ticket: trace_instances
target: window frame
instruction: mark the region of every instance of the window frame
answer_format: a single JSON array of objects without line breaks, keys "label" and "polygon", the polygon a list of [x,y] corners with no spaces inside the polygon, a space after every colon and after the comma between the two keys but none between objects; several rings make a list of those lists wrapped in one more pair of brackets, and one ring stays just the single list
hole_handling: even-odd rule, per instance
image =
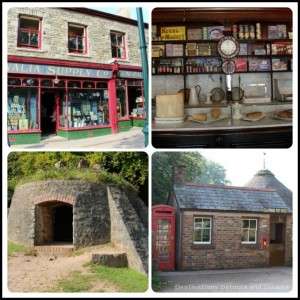
[{"label": "window frame", "polygon": [[[42,38],[42,18],[38,17],[24,15],[20,15],[19,18],[18,28],[17,47],[21,48],[25,48],[35,50],[40,50],[42,46],[41,44]],[[21,27],[21,22],[22,20],[26,20],[37,21],[38,23],[38,29],[29,29],[26,27]],[[29,43],[27,44],[21,42],[21,32],[24,31],[28,31],[29,33]],[[30,35],[32,34],[37,34],[38,36],[37,41],[37,45],[34,45],[30,44]]]},{"label": "window frame", "polygon": [[[257,239],[258,233],[257,235],[258,227],[258,219],[254,218],[242,218],[241,223],[241,229],[242,233],[241,234],[241,243],[244,244],[257,244]],[[249,241],[249,231],[254,229],[250,227],[250,221],[255,221],[255,241]],[[243,241],[242,239],[243,237],[243,233],[246,229],[248,233],[248,239],[247,241]],[[249,226],[248,228],[244,228],[243,225],[243,221],[249,221]]]},{"label": "window frame", "polygon": [[[211,245],[212,243],[212,217],[200,216],[194,216],[193,225],[193,244],[198,245]],[[207,229],[205,230],[209,229],[209,241],[195,241],[195,223],[196,219],[202,219],[202,224],[204,219],[208,219],[210,224],[210,227],[208,228],[196,228],[202,230]]]},{"label": "window frame", "polygon": [[[72,23],[68,23],[68,54],[72,54],[85,55],[88,53],[87,44],[87,26],[85,25],[78,24]],[[73,28],[81,29],[83,30],[83,34],[81,35],[74,34],[70,34],[70,29]],[[74,51],[70,46],[70,39],[71,37],[76,39],[76,48]],[[82,40],[82,47],[83,47],[82,51],[78,49],[79,42],[78,44],[78,42],[80,36]]]},{"label": "window frame", "polygon": [[[125,59],[127,58],[126,43],[125,33],[122,32],[112,31],[110,33],[110,38],[111,44],[110,46],[111,50],[111,54],[112,58],[117,59]],[[122,38],[122,46],[119,46],[118,42],[115,46],[112,41],[112,35],[117,36],[121,36]],[[121,49],[123,50],[123,56],[118,57],[113,55],[113,49],[117,49],[116,52],[117,53],[119,53],[118,50]],[[116,38],[115,38],[117,42],[118,39]]]}]

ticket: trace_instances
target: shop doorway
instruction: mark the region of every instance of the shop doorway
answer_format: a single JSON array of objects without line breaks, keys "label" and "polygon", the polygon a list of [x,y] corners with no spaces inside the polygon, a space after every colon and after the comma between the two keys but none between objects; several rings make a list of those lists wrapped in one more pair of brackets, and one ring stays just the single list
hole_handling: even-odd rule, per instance
[{"label": "shop doorway", "polygon": [[280,223],[275,221],[276,222],[271,222],[270,242],[270,246],[269,248],[270,252],[269,261],[270,266],[284,266],[285,264],[285,225],[286,224],[281,221]]},{"label": "shop doorway", "polygon": [[42,91],[41,98],[41,127],[42,135],[46,136],[56,134],[56,119],[52,117],[54,112],[56,114],[55,108],[56,100],[55,102],[56,97],[56,93],[53,91]]}]

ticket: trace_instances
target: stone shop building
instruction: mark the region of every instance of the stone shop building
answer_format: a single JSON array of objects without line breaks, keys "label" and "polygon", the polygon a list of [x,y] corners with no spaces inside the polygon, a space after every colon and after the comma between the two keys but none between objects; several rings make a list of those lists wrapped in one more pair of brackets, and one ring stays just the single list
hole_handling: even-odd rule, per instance
[{"label": "stone shop building", "polygon": [[[76,139],[92,137],[129,130],[131,126],[143,126],[145,119],[145,108],[141,56],[137,21],[132,20],[127,18],[85,8],[53,8],[41,7],[35,8],[23,7],[15,7],[8,11],[7,39],[8,59],[8,97],[7,101],[8,134],[9,144],[22,144],[39,143],[42,135],[54,133],[67,139]],[[144,24],[146,39],[148,34],[148,24]]]}]

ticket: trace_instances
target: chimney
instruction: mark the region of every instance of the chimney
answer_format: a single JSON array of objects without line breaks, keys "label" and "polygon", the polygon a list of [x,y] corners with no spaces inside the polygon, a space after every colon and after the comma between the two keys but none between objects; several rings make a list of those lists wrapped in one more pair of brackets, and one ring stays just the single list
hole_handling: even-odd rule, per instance
[{"label": "chimney", "polygon": [[186,167],[184,166],[174,166],[172,169],[172,182],[173,186],[175,184],[180,185],[184,185],[186,181]]},{"label": "chimney", "polygon": [[129,7],[120,7],[122,8],[118,8],[116,14],[122,17],[129,18],[131,18],[130,10]]}]

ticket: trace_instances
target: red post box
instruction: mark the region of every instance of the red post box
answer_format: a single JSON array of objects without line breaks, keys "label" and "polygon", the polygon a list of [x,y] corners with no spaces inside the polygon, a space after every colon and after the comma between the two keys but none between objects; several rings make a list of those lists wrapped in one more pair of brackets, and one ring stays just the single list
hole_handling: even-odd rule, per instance
[{"label": "red post box", "polygon": [[263,236],[261,239],[261,247],[263,250],[267,250],[268,248],[268,237],[267,236]]}]

